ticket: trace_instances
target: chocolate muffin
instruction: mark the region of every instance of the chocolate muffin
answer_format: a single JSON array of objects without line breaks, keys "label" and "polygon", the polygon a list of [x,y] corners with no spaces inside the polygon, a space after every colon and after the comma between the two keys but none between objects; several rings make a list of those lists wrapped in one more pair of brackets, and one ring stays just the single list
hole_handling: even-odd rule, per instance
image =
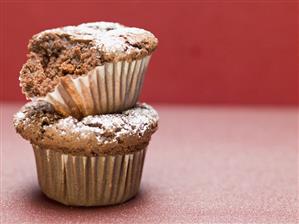
[{"label": "chocolate muffin", "polygon": [[23,92],[30,99],[37,98],[50,102],[59,113],[65,116],[71,115],[77,118],[81,118],[88,115],[111,113],[118,112],[133,107],[137,101],[143,83],[144,75],[152,53],[157,46],[158,41],[152,33],[142,29],[123,26],[117,23],[103,22],[90,23],[47,30],[33,36],[28,45],[29,53],[27,62],[24,65],[20,73],[20,82]]},{"label": "chocolate muffin", "polygon": [[146,104],[138,104],[133,108],[118,114],[87,116],[80,120],[70,116],[65,118],[55,111],[52,105],[47,102],[41,101],[27,103],[14,117],[14,125],[18,133],[24,138],[30,141],[33,146],[36,160],[39,183],[42,190],[48,197],[68,205],[75,205],[86,206],[114,204],[123,202],[131,198],[137,193],[139,188],[146,149],[152,135],[157,129],[158,116],[155,110],[150,106]]}]

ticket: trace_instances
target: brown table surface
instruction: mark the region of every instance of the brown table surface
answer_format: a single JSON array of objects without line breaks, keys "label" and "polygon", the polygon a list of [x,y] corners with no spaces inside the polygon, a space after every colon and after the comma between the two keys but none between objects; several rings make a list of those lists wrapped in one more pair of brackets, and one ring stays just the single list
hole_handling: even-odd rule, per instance
[{"label": "brown table surface", "polygon": [[1,196],[1,223],[217,223],[296,223],[298,179],[297,154],[297,114],[297,108],[211,107],[157,106],[161,118],[159,131],[154,135],[150,144],[146,160],[140,192],[135,198],[126,203],[117,206],[86,208],[67,207],[48,199],[40,192],[37,182],[33,152],[28,142],[22,140],[20,136],[16,135],[11,123],[12,115],[20,105],[2,104],[1,131],[1,179],[2,183]]}]

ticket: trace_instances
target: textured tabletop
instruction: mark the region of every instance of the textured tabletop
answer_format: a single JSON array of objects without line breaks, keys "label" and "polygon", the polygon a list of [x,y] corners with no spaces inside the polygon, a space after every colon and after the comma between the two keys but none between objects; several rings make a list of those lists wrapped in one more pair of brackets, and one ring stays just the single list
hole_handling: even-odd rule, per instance
[{"label": "textured tabletop", "polygon": [[297,154],[297,124],[297,108],[271,108],[205,107],[157,106],[160,117],[160,128],[151,141],[146,159],[140,193],[135,198],[128,202],[117,206],[92,208],[85,208],[67,207],[46,198],[39,190],[37,182],[34,157],[30,144],[17,135],[11,125],[12,114],[20,105],[1,104],[1,223],[136,223],[290,223],[296,223],[298,179]]}]

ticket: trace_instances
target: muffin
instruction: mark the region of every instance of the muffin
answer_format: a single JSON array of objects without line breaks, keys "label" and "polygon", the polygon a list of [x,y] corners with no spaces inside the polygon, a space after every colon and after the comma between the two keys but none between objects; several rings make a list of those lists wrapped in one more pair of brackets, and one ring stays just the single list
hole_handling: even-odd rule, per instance
[{"label": "muffin", "polygon": [[42,190],[48,197],[67,205],[84,206],[105,205],[121,203],[133,197],[138,192],[146,150],[152,135],[157,129],[158,123],[158,114],[150,105],[137,103],[135,107],[117,114],[97,115],[86,116],[81,121],[71,116],[64,117],[55,111],[53,106],[46,101],[28,102],[14,117],[14,125],[18,133],[25,139],[29,140],[33,147],[35,154],[39,184]]},{"label": "muffin", "polygon": [[21,70],[19,79],[22,90],[28,99],[35,100],[43,100],[52,104],[56,111],[65,116],[70,115],[79,119],[85,116],[99,114],[113,113],[125,110],[134,106],[138,99],[144,79],[144,75],[151,57],[152,52],[156,49],[158,41],[153,34],[143,29],[127,27],[117,23],[103,22],[96,22],[92,23],[87,23],[76,26],[68,26],[44,31],[33,36],[28,45],[29,52],[27,61],[23,66]]}]

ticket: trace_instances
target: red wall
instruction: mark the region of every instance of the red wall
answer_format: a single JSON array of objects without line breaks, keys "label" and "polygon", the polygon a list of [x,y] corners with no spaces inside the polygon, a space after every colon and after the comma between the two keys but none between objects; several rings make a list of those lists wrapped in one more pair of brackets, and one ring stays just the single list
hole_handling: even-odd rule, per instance
[{"label": "red wall", "polygon": [[5,101],[24,100],[18,85],[18,73],[26,58],[26,48],[28,40],[33,34],[45,29],[60,26],[100,20],[109,21],[117,21],[127,25],[145,28],[153,32],[159,39],[159,46],[151,62],[143,90],[142,99],[149,102],[189,103],[254,104],[294,105],[298,103],[297,87],[298,82],[297,77],[297,8],[296,1],[201,1],[189,3],[181,1],[158,3],[153,2],[124,2],[104,3],[93,1],[85,1],[73,3],[69,1],[25,1],[1,1],[1,96],[0,100]]}]

